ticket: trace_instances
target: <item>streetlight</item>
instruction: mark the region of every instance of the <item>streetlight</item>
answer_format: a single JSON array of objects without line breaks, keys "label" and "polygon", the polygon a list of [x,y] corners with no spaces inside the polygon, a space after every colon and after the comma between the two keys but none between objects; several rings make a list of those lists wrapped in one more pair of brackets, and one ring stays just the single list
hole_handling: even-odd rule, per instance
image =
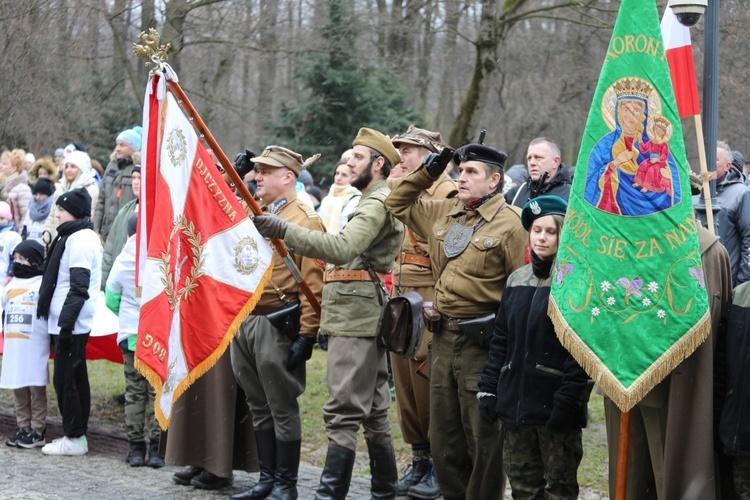
[{"label": "streetlight", "polygon": [[[714,173],[716,169],[717,134],[718,124],[719,30],[719,0],[712,0],[709,4],[708,0],[669,0],[668,7],[672,9],[679,22],[689,28],[695,26],[705,11],[704,38],[703,104],[704,142],[707,170]],[[715,214],[719,209],[716,198],[716,179],[709,181],[712,209]]]}]

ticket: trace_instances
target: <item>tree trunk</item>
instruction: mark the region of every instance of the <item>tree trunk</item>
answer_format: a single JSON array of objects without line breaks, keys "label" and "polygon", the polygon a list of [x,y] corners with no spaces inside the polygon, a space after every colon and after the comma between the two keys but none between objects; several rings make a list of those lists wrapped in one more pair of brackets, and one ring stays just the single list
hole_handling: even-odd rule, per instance
[{"label": "tree trunk", "polygon": [[470,142],[478,133],[477,112],[482,108],[488,97],[488,82],[497,68],[497,50],[509,27],[505,19],[505,15],[517,11],[526,0],[504,0],[502,10],[498,5],[498,0],[482,0],[482,10],[480,18],[480,28],[478,37],[475,42],[476,54],[475,65],[469,87],[461,103],[459,112],[450,134],[450,144],[457,146]]},{"label": "tree trunk", "polygon": [[[424,33],[421,45],[422,45],[418,63],[417,82],[419,105],[420,110],[425,110],[427,107],[427,103],[429,88],[432,81],[430,67],[432,60],[432,52],[434,45],[436,36],[436,32],[433,26],[435,5],[433,0],[426,0],[424,6],[425,13],[423,22],[424,26]],[[413,1],[409,5],[416,5]]]},{"label": "tree trunk", "polygon": [[271,118],[273,110],[274,98],[277,80],[277,57],[273,50],[277,48],[277,30],[278,0],[266,0],[260,2],[260,44],[262,51],[259,67],[258,102],[258,116],[262,119]]},{"label": "tree trunk", "polygon": [[[455,77],[455,67],[449,63],[444,66],[440,82],[440,87],[435,124],[437,130],[444,131],[454,122],[455,96],[456,92]],[[455,60],[456,54],[457,38],[458,28],[463,8],[463,1],[449,0],[444,0],[443,3],[445,11],[446,37],[445,42],[445,50],[442,58],[447,61]]]},{"label": "tree trunk", "polygon": [[171,43],[171,47],[169,54],[169,63],[179,76],[181,68],[180,63],[180,53],[182,49],[184,41],[184,30],[186,18],[191,9],[186,0],[167,0],[165,3],[165,21],[161,37],[161,44]]}]

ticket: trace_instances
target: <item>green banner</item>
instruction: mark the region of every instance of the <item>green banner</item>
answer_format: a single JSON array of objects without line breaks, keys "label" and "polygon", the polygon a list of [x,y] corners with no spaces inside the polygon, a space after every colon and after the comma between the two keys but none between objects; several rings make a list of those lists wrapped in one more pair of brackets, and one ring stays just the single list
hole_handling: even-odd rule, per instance
[{"label": "green banner", "polygon": [[555,269],[549,311],[560,340],[592,378],[623,411],[629,410],[665,377],[707,337],[710,328],[707,295],[690,192],[684,142],[654,0],[623,0],[603,65],[584,132]]}]

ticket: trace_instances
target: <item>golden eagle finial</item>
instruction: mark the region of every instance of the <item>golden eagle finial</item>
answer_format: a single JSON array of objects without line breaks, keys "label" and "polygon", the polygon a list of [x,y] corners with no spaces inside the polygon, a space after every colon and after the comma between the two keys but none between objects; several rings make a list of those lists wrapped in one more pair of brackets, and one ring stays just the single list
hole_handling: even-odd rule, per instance
[{"label": "golden eagle finial", "polygon": [[166,62],[168,56],[167,52],[171,49],[171,44],[159,45],[160,41],[160,35],[154,28],[150,28],[148,32],[141,32],[140,36],[141,44],[134,43],[133,48],[134,54],[139,58],[146,59],[146,65],[157,62]]}]

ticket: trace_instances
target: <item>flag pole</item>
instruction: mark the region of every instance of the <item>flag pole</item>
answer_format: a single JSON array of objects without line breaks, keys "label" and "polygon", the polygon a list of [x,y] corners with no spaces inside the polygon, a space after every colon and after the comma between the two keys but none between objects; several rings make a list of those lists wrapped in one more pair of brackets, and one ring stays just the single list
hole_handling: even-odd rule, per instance
[{"label": "flag pole", "polygon": [[[166,82],[168,87],[176,96],[179,104],[185,109],[194,126],[208,145],[226,173],[234,184],[234,186],[255,215],[263,215],[261,208],[253,198],[244,182],[236,171],[212,134],[178,83],[166,77]],[[272,239],[271,243],[289,269],[292,275],[317,315],[321,315],[321,307],[314,293],[307,282],[305,281],[295,263],[291,258],[281,239]]]},{"label": "flag pole", "polygon": [[628,412],[621,412],[620,416],[619,435],[617,461],[616,484],[615,500],[626,500],[627,474],[629,451],[629,435],[631,414],[629,410]]},{"label": "flag pole", "polygon": [[710,188],[709,184],[710,176],[707,166],[706,154],[701,114],[694,115],[695,124],[701,174],[703,186],[702,190],[706,209],[706,221],[708,226],[708,230],[715,235],[715,229],[713,217],[713,213]]}]

